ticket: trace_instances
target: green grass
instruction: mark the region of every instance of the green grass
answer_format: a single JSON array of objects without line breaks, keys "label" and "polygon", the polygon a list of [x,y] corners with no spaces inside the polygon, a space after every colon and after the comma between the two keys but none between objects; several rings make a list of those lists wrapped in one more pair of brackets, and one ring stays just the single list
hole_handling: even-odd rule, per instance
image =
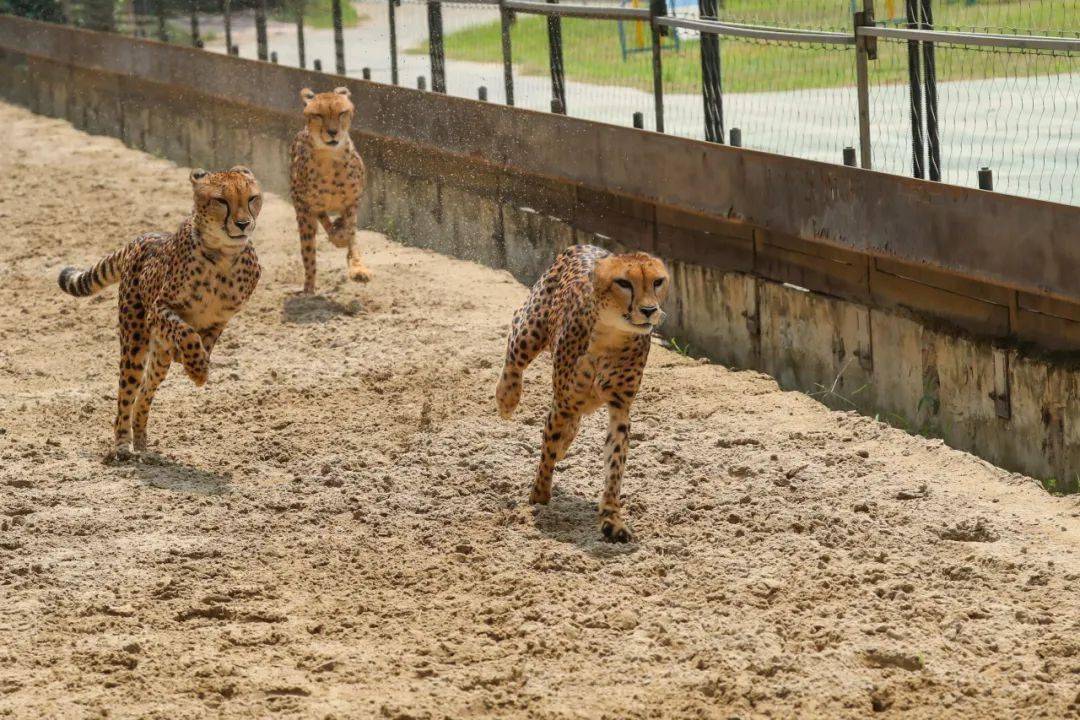
[{"label": "green grass", "polygon": [[[333,28],[332,5],[331,0],[304,0],[303,4],[305,25],[318,29],[329,29]],[[342,0],[342,18],[344,27],[355,27],[363,17],[349,0]],[[285,4],[273,12],[273,19],[284,22],[296,22],[296,4]]]},{"label": "green grass", "polygon": [[[723,39],[721,45],[724,88],[727,92],[768,92],[855,85],[854,53],[850,49]],[[563,20],[564,63],[568,80],[651,89],[652,75],[650,52],[639,52],[622,59],[617,22],[570,18]],[[962,0],[942,0],[936,5],[938,26],[1017,27],[1056,31],[1080,27],[1080,9],[1064,9],[1060,0],[981,0],[973,6]],[[1006,76],[1046,75],[1080,70],[1076,57],[952,48],[937,46],[939,81],[970,80]],[[770,0],[727,0],[725,17],[737,21],[838,29],[848,22],[844,0],[805,0],[799,3],[777,3]],[[527,75],[545,75],[549,72],[546,20],[540,16],[519,15],[511,33],[515,71]],[[449,34],[444,40],[448,59],[501,63],[500,23],[496,21]],[[683,41],[677,51],[668,37],[662,59],[665,92],[697,92],[700,88],[700,53],[697,41]],[[906,42],[879,42],[879,58],[870,65],[874,84],[907,82]],[[632,44],[637,34],[633,23],[624,24],[628,41]],[[426,44],[407,50],[415,55],[428,52]],[[648,30],[642,27],[642,34],[648,50]],[[879,0],[882,14],[887,0]],[[895,0],[897,8],[905,3]]]}]

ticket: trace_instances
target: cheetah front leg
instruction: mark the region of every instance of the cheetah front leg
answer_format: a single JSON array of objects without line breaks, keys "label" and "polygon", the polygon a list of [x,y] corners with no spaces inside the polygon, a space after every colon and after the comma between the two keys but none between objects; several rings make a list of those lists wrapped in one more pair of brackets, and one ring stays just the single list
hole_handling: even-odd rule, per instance
[{"label": "cheetah front leg", "polygon": [[563,459],[570,445],[576,436],[580,425],[581,414],[569,406],[554,405],[549,411],[545,425],[540,462],[529,499],[532,504],[546,504],[550,501],[553,475],[556,463]]},{"label": "cheetah front leg", "polygon": [[618,400],[609,404],[609,429],[605,444],[605,468],[607,475],[606,485],[599,505],[599,526],[604,539],[613,542],[627,542],[631,540],[632,535],[622,516],[622,509],[620,497],[622,480],[628,449],[628,437],[630,424],[629,413],[629,403]]},{"label": "cheetah front leg", "polygon": [[136,453],[145,453],[147,447],[146,428],[150,408],[159,385],[164,379],[172,362],[172,358],[167,350],[158,339],[151,342],[145,369],[133,412],[133,448]]},{"label": "cheetah front leg", "polygon": [[301,253],[305,277],[303,293],[310,294],[315,292],[316,264],[316,214],[305,206],[295,205],[295,210],[300,238]]},{"label": "cheetah front leg", "polygon": [[189,378],[198,386],[205,384],[208,378],[209,368],[209,357],[203,343],[202,337],[170,308],[160,303],[155,310],[152,336],[162,344],[172,359],[180,362]]},{"label": "cheetah front leg", "polygon": [[347,246],[348,277],[352,280],[358,282],[368,282],[372,277],[372,272],[362,261],[358,245],[357,232],[357,210],[354,206],[346,209],[334,223],[335,233]]}]

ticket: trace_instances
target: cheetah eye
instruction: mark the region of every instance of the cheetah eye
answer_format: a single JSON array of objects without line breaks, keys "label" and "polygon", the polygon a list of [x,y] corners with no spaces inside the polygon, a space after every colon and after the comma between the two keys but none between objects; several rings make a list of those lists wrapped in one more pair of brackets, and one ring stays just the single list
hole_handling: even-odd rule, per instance
[{"label": "cheetah eye", "polygon": [[654,288],[658,288],[663,284],[664,280],[664,278],[659,278],[654,281]]},{"label": "cheetah eye", "polygon": [[222,198],[213,198],[216,202],[227,208],[228,207],[228,203],[226,199]]},{"label": "cheetah eye", "polygon": [[622,278],[618,278],[614,282],[619,286],[625,289],[632,289],[632,284],[627,280]]},{"label": "cheetah eye", "polygon": [[257,195],[253,195],[248,201],[249,205],[252,204],[259,202],[261,200],[261,196]]}]

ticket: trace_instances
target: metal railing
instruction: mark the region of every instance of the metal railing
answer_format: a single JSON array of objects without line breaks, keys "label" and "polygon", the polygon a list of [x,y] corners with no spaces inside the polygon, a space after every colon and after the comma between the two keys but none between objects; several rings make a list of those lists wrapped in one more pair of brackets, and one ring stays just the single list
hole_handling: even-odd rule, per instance
[{"label": "metal railing", "polygon": [[[991,159],[981,145],[994,145],[993,137],[970,152],[972,165],[959,175],[942,135],[957,134],[942,117],[938,51],[1001,51],[1001,56],[1016,59],[1016,52],[1048,58],[1049,73],[1062,73],[1059,60],[1080,60],[1080,4],[1078,3],[1076,36],[934,28],[934,0],[903,0],[905,17],[875,21],[874,0],[856,0],[849,31],[836,29],[836,14],[828,28],[782,27],[720,18],[719,0],[698,0],[697,17],[677,16],[665,3],[670,0],[640,0],[649,7],[599,5],[586,0],[562,4],[559,0],[370,0],[371,12],[385,12],[389,83],[402,84],[403,59],[416,71],[415,59],[420,52],[427,56],[427,72],[417,78],[417,88],[448,93],[448,74],[463,66],[447,61],[447,26],[451,36],[461,29],[452,21],[461,8],[489,8],[498,26],[499,44],[493,56],[484,60],[501,76],[493,85],[503,102],[513,106],[524,98],[518,83],[525,83],[527,106],[537,109],[535,42],[529,72],[523,72],[515,56],[514,34],[519,15],[543,18],[546,24],[546,73],[550,79],[550,102],[542,108],[565,115],[575,110],[569,90],[575,90],[580,107],[585,85],[596,90],[651,95],[653,129],[695,136],[712,142],[745,145],[777,152],[848,162],[857,150],[858,165],[900,173],[903,169],[897,152],[899,101],[905,103],[910,125],[910,175],[936,180],[975,184],[978,173],[994,161],[1025,167],[1026,158],[1003,155],[1012,149],[996,149]],[[831,86],[833,99],[849,92],[853,108],[850,124],[831,117],[829,122],[845,126],[832,134],[845,140],[840,146],[830,138],[828,154],[801,151],[774,139],[771,143],[760,138],[768,134],[762,128],[728,123],[725,101],[747,102],[745,89],[731,91],[741,67],[721,64],[722,55],[746,44],[805,49],[810,53],[834,51],[835,66],[854,74],[853,83],[839,76]],[[304,3],[268,7],[268,0],[207,0],[201,7],[194,0],[133,0],[133,17],[126,24],[133,33],[166,41],[187,41],[203,47],[199,8],[205,16],[207,3],[219,3],[227,53],[238,54],[236,3],[244,2],[246,17],[253,13],[257,59],[276,62],[278,53],[270,51],[267,25],[272,9],[280,19],[284,7],[295,18],[296,64],[323,69],[305,34]],[[618,23],[623,62],[627,61],[623,23],[638,28],[639,51],[651,55],[651,71],[642,66],[639,86],[617,79],[609,85],[567,72],[567,29],[562,22]],[[1074,166],[1067,157],[1048,170],[1040,169],[1039,187],[1025,194],[1080,203],[1080,155]],[[370,79],[386,69],[348,66],[342,5],[346,0],[331,0],[334,71]],[[665,58],[680,62],[684,71],[690,55],[681,55],[680,42],[664,46],[666,37],[683,37],[681,46],[699,54],[699,68],[694,67],[700,104],[693,114],[688,103],[688,86],[665,79]],[[820,130],[821,115],[805,117],[790,111],[798,108],[799,100],[774,100],[778,109],[765,122],[803,122],[802,133]],[[643,105],[625,111],[625,117],[598,116],[597,112],[582,112],[589,118],[644,126]],[[1075,131],[1076,141],[1080,141],[1080,120],[1067,100],[1062,103],[1066,117],[1055,119]],[[997,184],[1003,190],[1016,190],[1012,171],[1001,167]],[[888,73],[879,70],[879,47],[887,48],[895,64]],[[1058,135],[1067,136],[1063,154],[1074,155],[1073,130]],[[402,9],[408,10],[404,54],[401,51]],[[489,99],[489,87],[485,85],[467,89],[481,99]],[[425,23],[422,50],[416,44],[416,21]],[[1074,82],[1063,94],[1054,89],[1048,95],[1080,94],[1080,82]],[[664,114],[677,109],[678,115],[670,128]],[[685,119],[700,112],[696,131]],[[1031,119],[1017,115],[1017,132]],[[1080,62],[1068,78],[1080,80]],[[379,63],[369,49],[364,59],[368,63]],[[169,23],[167,7],[182,26]],[[86,7],[109,0],[81,0]],[[1026,73],[1041,79],[1040,67]],[[1042,148],[1044,156],[1053,156],[1052,148]]]}]

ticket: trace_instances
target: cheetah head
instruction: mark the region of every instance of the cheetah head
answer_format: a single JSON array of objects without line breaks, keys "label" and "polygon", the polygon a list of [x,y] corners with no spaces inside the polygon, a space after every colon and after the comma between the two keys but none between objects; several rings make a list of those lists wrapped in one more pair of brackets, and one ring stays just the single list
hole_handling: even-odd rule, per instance
[{"label": "cheetah head", "polygon": [[344,87],[338,87],[333,92],[315,93],[310,88],[305,88],[300,91],[300,96],[304,106],[303,112],[309,134],[317,148],[326,148],[331,149],[348,147],[350,143],[349,130],[354,108],[350,98],[350,91]]},{"label": "cheetah head", "polygon": [[194,169],[190,175],[194,197],[194,223],[204,243],[211,249],[223,252],[237,252],[245,246],[254,230],[262,202],[260,189],[254,174],[247,167],[235,166],[228,171],[212,173],[202,169]]},{"label": "cheetah head", "polygon": [[661,260],[643,252],[607,256],[597,262],[594,275],[594,289],[598,311],[597,322],[621,332],[647,335],[662,323],[667,315],[659,307],[668,294],[669,278],[667,269]]}]

